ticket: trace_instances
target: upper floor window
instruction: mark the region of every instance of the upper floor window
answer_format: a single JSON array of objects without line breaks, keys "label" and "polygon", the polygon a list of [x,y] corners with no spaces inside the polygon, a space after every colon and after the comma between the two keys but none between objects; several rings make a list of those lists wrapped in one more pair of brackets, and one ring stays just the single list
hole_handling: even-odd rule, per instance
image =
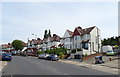
[{"label": "upper floor window", "polygon": [[74,40],[81,40],[80,36],[74,36]]},{"label": "upper floor window", "polygon": [[85,40],[90,39],[90,34],[86,34],[82,36],[82,39]]}]

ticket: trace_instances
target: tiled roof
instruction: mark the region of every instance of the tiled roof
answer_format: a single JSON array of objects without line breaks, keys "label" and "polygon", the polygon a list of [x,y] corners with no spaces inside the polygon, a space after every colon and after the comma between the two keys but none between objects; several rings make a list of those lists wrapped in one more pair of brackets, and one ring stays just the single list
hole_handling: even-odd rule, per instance
[{"label": "tiled roof", "polygon": [[31,39],[33,40],[28,40],[28,42],[32,43],[33,42],[35,44],[41,44],[43,40],[39,39],[35,40],[37,39]]},{"label": "tiled roof", "polygon": [[43,42],[47,42],[48,38],[44,38],[43,41]]},{"label": "tiled roof", "polygon": [[83,29],[83,33],[81,34],[88,34],[96,27],[94,26],[92,27],[91,27]]},{"label": "tiled roof", "polygon": [[95,26],[83,29],[79,26],[80,27],[76,27],[74,31],[73,36],[76,35],[80,35],[89,34],[95,27]]},{"label": "tiled roof", "polygon": [[53,37],[48,37],[50,41],[58,41],[59,42],[61,38],[59,38],[61,37],[55,34]]},{"label": "tiled roof", "polygon": [[73,34],[73,32],[69,30],[67,30],[71,37]]},{"label": "tiled roof", "polygon": [[53,39],[53,41],[57,41],[60,42],[61,37],[57,35],[52,37]]},{"label": "tiled roof", "polygon": [[12,48],[12,45],[10,44],[2,44],[2,48]]}]

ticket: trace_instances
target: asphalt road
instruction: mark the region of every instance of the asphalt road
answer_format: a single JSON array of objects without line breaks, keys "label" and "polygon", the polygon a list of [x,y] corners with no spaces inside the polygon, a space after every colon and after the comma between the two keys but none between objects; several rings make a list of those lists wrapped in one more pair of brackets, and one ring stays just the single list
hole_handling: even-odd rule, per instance
[{"label": "asphalt road", "polygon": [[8,62],[7,66],[4,67],[2,71],[2,75],[112,75],[112,74],[99,71],[91,69],[84,67],[82,67],[75,65],[70,64],[62,63],[58,61],[53,61],[43,60],[33,57],[28,57],[14,56],[12,61],[10,62]]}]

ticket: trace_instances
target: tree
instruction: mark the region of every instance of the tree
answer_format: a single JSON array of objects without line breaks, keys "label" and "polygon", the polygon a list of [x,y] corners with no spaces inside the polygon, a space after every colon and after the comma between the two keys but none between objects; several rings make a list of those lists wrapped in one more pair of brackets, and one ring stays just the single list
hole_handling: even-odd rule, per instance
[{"label": "tree", "polygon": [[44,38],[47,38],[48,37],[47,32],[47,30],[45,30],[44,34]]},{"label": "tree", "polygon": [[12,47],[13,45],[14,49],[18,51],[18,50],[22,50],[23,48],[23,41],[19,40],[14,40],[12,43]]},{"label": "tree", "polygon": [[51,37],[51,31],[49,29],[48,36],[49,37]]},{"label": "tree", "polygon": [[102,45],[109,45],[113,46],[118,44],[118,37],[112,37],[102,40]]}]

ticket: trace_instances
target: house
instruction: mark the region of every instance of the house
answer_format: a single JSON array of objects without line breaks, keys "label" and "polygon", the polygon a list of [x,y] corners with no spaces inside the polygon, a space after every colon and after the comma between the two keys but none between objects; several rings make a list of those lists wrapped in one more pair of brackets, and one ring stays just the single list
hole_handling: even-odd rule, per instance
[{"label": "house", "polygon": [[67,51],[72,53],[74,50],[76,54],[88,55],[93,54],[99,52],[101,52],[101,42],[100,33],[100,29],[99,29],[95,26],[83,29],[83,28],[79,26],[75,28],[74,31],[75,32],[72,32],[68,30],[66,30],[66,31],[62,39],[61,38],[61,43],[63,43],[65,48],[66,48],[69,50]]},{"label": "house", "polygon": [[15,51],[15,50],[11,44],[9,42],[8,44],[4,44],[0,45],[0,51],[11,52],[11,51]]},{"label": "house", "polygon": [[27,45],[28,44],[27,48],[27,52],[30,53],[35,53],[39,50],[40,44],[41,46],[42,40],[39,38],[35,39],[29,40],[28,41]]},{"label": "house", "polygon": [[[93,54],[99,52],[101,52],[101,44],[100,33],[100,29],[99,29],[95,26],[83,29],[81,28],[83,27],[78,26],[80,27],[76,27],[74,31],[72,37],[73,37],[72,44],[74,50],[75,48],[77,53],[78,52],[84,55],[88,55]],[[76,50],[79,49],[79,51]]]},{"label": "house", "polygon": [[53,37],[44,38],[41,46],[42,46],[42,50],[44,51],[48,49],[53,49],[58,47],[60,43],[60,39],[61,39],[58,35],[54,34],[53,33]]},{"label": "house", "polygon": [[72,40],[71,42],[72,38],[73,32],[69,30],[66,30],[64,34],[64,35],[61,40],[61,44],[63,44],[65,49],[66,47],[67,49],[67,53],[70,53],[71,52],[72,44]]}]

